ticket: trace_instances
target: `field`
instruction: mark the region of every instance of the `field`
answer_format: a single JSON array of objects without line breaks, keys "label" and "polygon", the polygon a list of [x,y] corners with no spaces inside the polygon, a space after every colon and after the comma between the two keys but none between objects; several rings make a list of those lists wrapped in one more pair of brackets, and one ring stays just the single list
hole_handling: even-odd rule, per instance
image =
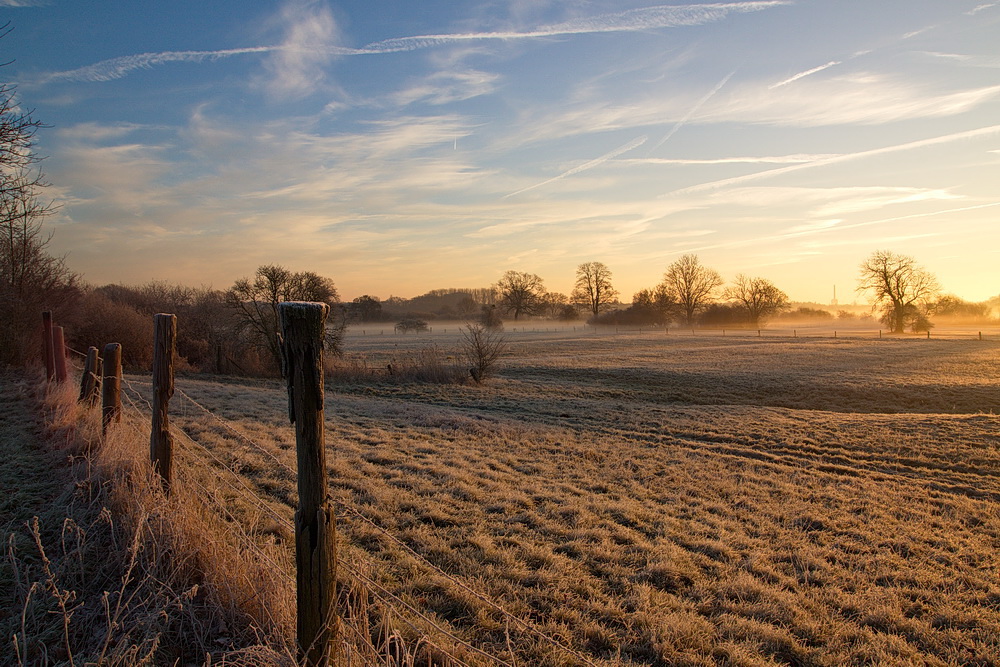
[{"label": "field", "polygon": [[[994,338],[773,337],[562,331],[510,332],[510,352],[497,376],[484,385],[399,383],[382,371],[386,364],[420,356],[433,344],[445,364],[457,348],[457,330],[397,336],[375,330],[350,332],[346,365],[379,370],[377,378],[334,373],[325,400],[332,494],[342,504],[339,545],[342,560],[401,603],[381,621],[411,642],[437,631],[405,605],[508,665],[694,665],[999,664],[1000,648],[1000,343]],[[172,407],[172,420],[268,502],[269,512],[231,510],[263,539],[289,543],[287,524],[295,504],[294,442],[282,383],[182,377]],[[463,659],[473,665],[495,662],[464,648]],[[213,411],[208,416],[187,398]]]}]

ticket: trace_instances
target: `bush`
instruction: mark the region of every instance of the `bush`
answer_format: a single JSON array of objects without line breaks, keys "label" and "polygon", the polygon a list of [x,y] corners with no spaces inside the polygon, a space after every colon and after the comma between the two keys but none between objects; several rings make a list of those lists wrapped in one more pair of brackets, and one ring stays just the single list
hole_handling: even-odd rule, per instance
[{"label": "bush", "polygon": [[395,325],[395,331],[401,333],[407,333],[411,331],[423,332],[428,330],[428,324],[423,320],[418,318],[408,317],[402,320]]},{"label": "bush", "polygon": [[468,324],[462,332],[463,336],[463,351],[467,360],[470,364],[469,373],[477,383],[481,383],[494,373],[498,360],[508,349],[506,338],[498,329],[491,329],[479,324]]}]

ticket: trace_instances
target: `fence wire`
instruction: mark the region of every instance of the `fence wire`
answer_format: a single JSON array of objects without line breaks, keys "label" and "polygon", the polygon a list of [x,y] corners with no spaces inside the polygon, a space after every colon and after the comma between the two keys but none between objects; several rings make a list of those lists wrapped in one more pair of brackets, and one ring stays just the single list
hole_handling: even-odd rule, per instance
[{"label": "fence wire", "polygon": [[[294,534],[294,524],[290,519],[279,514],[264,501],[232,464],[228,464],[183,429],[171,424],[171,432],[179,437],[174,441],[181,443],[185,454],[196,460],[229,473],[214,480],[237,494],[246,502],[271,518],[279,525]],[[392,610],[398,619],[420,634],[426,633],[426,628],[421,628],[409,620],[407,616],[419,618],[436,632],[458,645],[497,664],[512,667],[509,663],[479,648],[445,628],[438,622],[366,575],[344,558],[339,561],[351,577],[363,583],[385,608]],[[175,393],[249,446],[294,476],[297,472],[263,445],[244,433],[181,390],[175,387]],[[130,379],[123,376],[123,396],[135,421],[151,417],[153,407],[137,386],[152,387],[151,380]],[[400,544],[424,564],[498,610],[497,605],[439,568],[401,542],[386,530],[343,503],[335,505],[365,520],[390,539]],[[243,538],[242,542],[258,557],[272,567],[281,571],[289,569],[278,565],[268,554],[254,547],[252,538],[246,532],[240,520],[220,501],[213,504],[233,523],[238,526]],[[207,499],[218,495],[192,476],[182,472],[183,481],[201,490]],[[149,438],[149,432],[143,433],[130,418],[127,425],[139,437]],[[436,644],[436,648],[459,665],[467,664]],[[564,646],[560,647],[590,664],[595,664]],[[516,622],[521,619],[503,612]],[[556,641],[546,637],[551,643]]]}]

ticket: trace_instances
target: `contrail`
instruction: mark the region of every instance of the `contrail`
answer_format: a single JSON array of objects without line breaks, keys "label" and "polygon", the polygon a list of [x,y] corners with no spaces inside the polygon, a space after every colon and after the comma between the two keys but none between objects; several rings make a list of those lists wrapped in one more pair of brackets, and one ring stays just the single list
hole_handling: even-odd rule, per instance
[{"label": "contrail", "polygon": [[554,177],[545,181],[522,189],[504,196],[503,200],[536,188],[544,186],[567,177],[596,167],[619,155],[634,149],[640,146],[646,142],[647,136],[641,136],[610,152],[595,159],[573,168]]},{"label": "contrail", "polygon": [[199,62],[220,59],[239,55],[272,52],[283,48],[278,46],[263,46],[211,51],[181,51],[139,54],[114,58],[76,69],[50,73],[38,79],[36,83],[47,83],[55,81],[72,81],[95,82],[109,81],[122,78],[132,71],[140,69],[148,69],[156,65],[172,62]]},{"label": "contrail", "polygon": [[725,187],[768,178],[796,171],[886,154],[916,149],[1000,133],[1000,125],[993,125],[982,128],[874,149],[851,153],[839,154],[802,164],[798,164],[710,182],[684,188],[667,193],[663,197],[688,194]]},{"label": "contrail", "polygon": [[726,76],[711,90],[696,103],[680,121],[676,123],[666,135],[654,146],[650,150],[650,152],[654,151],[661,146],[675,134],[681,127],[685,125],[690,118],[712,97],[722,88],[735,73],[735,70]]},{"label": "contrail", "polygon": [[504,40],[612,32],[631,32],[654,29],[699,25],[723,19],[731,13],[746,13],[765,10],[773,7],[791,4],[788,0],[764,0],[756,2],[721,3],[698,5],[663,5],[604,15],[541,27],[528,31],[517,31],[439,34],[394,38],[368,44],[360,50],[369,53],[387,53],[420,49],[451,42],[477,40]]},{"label": "contrail", "polygon": [[831,61],[823,65],[801,72],[768,87],[769,90],[784,86],[800,79],[806,77],[842,63],[842,61]]},{"label": "contrail", "polygon": [[718,158],[697,159],[685,158],[627,158],[619,161],[619,164],[677,165],[706,165],[729,164],[800,164],[828,158],[839,154],[827,154],[794,154],[779,156],[742,156]]},{"label": "contrail", "polygon": [[[655,6],[571,21],[521,32],[516,31],[440,34],[394,38],[371,43],[361,48],[352,48],[319,44],[298,50],[313,52],[319,51],[336,56],[352,56],[375,55],[416,50],[454,42],[481,40],[509,40],[611,32],[632,32],[665,28],[700,25],[720,20],[731,14],[756,12],[779,6],[791,4],[790,0],[762,0],[751,2],[717,3],[701,5]],[[106,60],[80,68],[46,74],[38,78],[35,83],[62,81],[100,82],[123,78],[133,71],[172,62],[199,62],[241,55],[287,51],[290,47],[283,45],[274,45],[209,51],[173,51],[132,55]]]}]

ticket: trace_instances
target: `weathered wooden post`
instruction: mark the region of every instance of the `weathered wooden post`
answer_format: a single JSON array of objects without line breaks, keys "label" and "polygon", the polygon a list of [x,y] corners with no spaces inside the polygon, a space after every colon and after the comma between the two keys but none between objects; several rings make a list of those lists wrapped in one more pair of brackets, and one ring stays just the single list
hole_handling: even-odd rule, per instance
[{"label": "weathered wooden post", "polygon": [[64,334],[64,328],[61,326],[52,326],[52,346],[55,369],[55,374],[56,380],[60,383],[66,382],[68,376],[67,369],[66,350]]},{"label": "weathered wooden post", "polygon": [[79,402],[86,402],[91,405],[97,397],[100,386],[100,359],[98,355],[98,351],[96,347],[90,346],[88,350],[83,373],[81,379],[81,389],[79,398]]},{"label": "weathered wooden post", "polygon": [[336,555],[335,520],[328,494],[325,454],[324,429],[323,343],[329,306],[323,303],[285,302],[279,305],[282,340],[283,371],[287,381],[290,420],[295,425],[298,475],[298,506],[295,516],[297,607],[297,634],[300,662],[311,667],[326,667],[332,661],[337,632],[337,620],[334,607]]},{"label": "weathered wooden post", "polygon": [[103,362],[102,391],[102,435],[106,435],[108,428],[112,421],[117,422],[121,420],[121,402],[120,391],[122,371],[121,358],[121,345],[117,343],[109,343],[104,347]]},{"label": "weathered wooden post", "polygon": [[44,311],[42,315],[43,329],[42,333],[43,341],[42,350],[44,363],[46,371],[46,377],[48,381],[52,381],[55,377],[55,366],[52,342],[52,317],[50,311]]},{"label": "weathered wooden post", "polygon": [[174,392],[174,365],[176,330],[176,318],[174,314],[154,314],[154,341],[152,374],[153,390],[152,419],[150,442],[150,456],[153,469],[160,475],[163,488],[169,493],[172,476],[172,457],[173,443],[169,428],[168,411],[168,403]]}]

